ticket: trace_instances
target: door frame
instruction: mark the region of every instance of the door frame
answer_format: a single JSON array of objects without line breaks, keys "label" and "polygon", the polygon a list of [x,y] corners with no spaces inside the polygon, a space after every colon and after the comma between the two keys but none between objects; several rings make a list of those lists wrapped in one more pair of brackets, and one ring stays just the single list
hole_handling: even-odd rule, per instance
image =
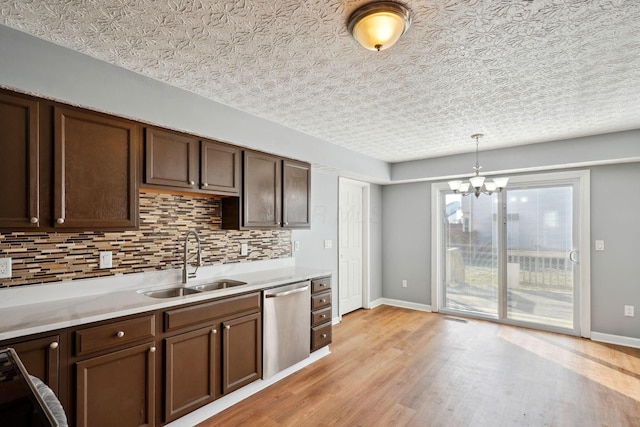
[{"label": "door frame", "polygon": [[[510,183],[527,183],[533,186],[541,184],[550,184],[556,181],[565,181],[572,180],[578,182],[577,203],[579,210],[576,231],[580,237],[578,252],[579,298],[577,302],[579,314],[576,326],[581,337],[590,338],[591,334],[591,314],[590,255],[590,170],[576,170],[528,175],[519,175],[510,177]],[[431,187],[432,223],[431,291],[432,311],[437,313],[443,306],[443,299],[442,284],[445,280],[444,261],[444,254],[442,250],[444,240],[443,225],[443,193],[450,190],[447,182],[433,183]],[[555,330],[541,325],[540,330]],[[510,323],[500,319],[494,320],[501,323]]]},{"label": "door frame", "polygon": [[340,293],[342,288],[340,282],[340,259],[341,255],[340,244],[340,233],[341,209],[340,202],[344,184],[348,184],[355,185],[361,188],[362,194],[362,304],[363,308],[367,309],[371,308],[370,301],[370,184],[365,182],[343,177],[339,177],[338,184],[338,257],[337,261],[338,269],[338,317],[341,322],[342,316],[340,308]]}]

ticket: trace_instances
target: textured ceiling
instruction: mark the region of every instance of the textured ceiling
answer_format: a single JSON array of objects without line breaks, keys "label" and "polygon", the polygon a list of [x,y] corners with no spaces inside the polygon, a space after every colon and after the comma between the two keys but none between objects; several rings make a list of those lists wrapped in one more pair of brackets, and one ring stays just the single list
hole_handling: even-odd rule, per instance
[{"label": "textured ceiling", "polygon": [[346,30],[346,20],[352,11],[369,0],[156,0],[12,1],[0,0],[0,23],[193,92],[378,159],[394,162],[472,151],[475,147],[470,134],[482,132],[481,150],[640,128],[640,0],[406,0],[414,23],[397,45],[382,52],[370,52],[359,46]]}]

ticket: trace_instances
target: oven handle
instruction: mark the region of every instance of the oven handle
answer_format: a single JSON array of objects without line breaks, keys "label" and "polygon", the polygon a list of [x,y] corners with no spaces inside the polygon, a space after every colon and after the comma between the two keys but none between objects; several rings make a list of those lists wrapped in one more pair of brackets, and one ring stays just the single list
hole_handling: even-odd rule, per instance
[{"label": "oven handle", "polygon": [[309,287],[307,286],[303,286],[305,287],[298,288],[291,290],[277,293],[273,294],[265,294],[265,298],[272,298],[281,297],[297,293],[305,292]]}]

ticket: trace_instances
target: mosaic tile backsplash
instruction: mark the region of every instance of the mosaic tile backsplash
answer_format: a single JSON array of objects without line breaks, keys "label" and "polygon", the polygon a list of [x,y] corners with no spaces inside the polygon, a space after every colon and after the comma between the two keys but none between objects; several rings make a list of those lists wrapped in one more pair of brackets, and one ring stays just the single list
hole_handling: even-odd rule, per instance
[{"label": "mosaic tile backsplash", "polygon": [[[138,231],[116,232],[51,233],[25,232],[0,233],[0,257],[12,257],[12,279],[0,279],[0,286],[10,286],[67,280],[177,268],[182,267],[183,243],[186,232],[191,228],[197,229],[201,240],[203,265],[207,265],[291,257],[291,232],[287,230],[259,230],[237,231],[221,230],[221,201],[215,198],[186,195],[140,192],[140,227]],[[113,251],[112,269],[99,269],[99,251]],[[248,243],[248,256],[240,256],[240,243]],[[192,236],[191,242],[196,243]]]}]

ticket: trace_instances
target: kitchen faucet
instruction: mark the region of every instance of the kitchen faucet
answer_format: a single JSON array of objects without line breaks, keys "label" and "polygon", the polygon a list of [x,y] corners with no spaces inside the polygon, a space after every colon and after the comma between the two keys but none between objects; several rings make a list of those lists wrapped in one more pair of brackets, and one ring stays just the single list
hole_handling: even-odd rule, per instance
[{"label": "kitchen faucet", "polygon": [[[195,278],[197,273],[198,267],[202,265],[201,247],[201,243],[199,235],[195,229],[189,229],[185,237],[184,244],[184,255],[183,260],[182,279],[182,283],[186,284],[189,278]],[[196,269],[191,273],[188,272],[189,260],[194,255],[188,256],[188,244],[189,238],[192,233],[195,237],[197,242],[197,260]]]}]

